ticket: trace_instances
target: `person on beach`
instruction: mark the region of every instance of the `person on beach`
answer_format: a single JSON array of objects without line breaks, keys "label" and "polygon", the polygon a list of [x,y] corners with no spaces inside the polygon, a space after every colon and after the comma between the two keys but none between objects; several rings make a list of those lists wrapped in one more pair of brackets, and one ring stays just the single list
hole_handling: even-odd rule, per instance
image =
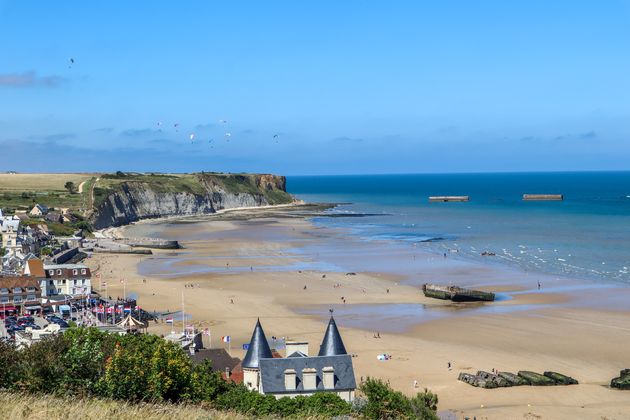
[{"label": "person on beach", "polygon": [[418,381],[416,380],[413,381],[413,386],[414,388],[418,388]]},{"label": "person on beach", "polygon": [[447,366],[449,371],[452,370],[452,366],[450,360],[447,364]]},{"label": "person on beach", "polygon": [[234,300],[232,299],[230,299],[230,304],[234,304]]},{"label": "person on beach", "polygon": [[537,284],[538,286],[538,290],[542,289],[541,288],[541,284],[539,280]]}]

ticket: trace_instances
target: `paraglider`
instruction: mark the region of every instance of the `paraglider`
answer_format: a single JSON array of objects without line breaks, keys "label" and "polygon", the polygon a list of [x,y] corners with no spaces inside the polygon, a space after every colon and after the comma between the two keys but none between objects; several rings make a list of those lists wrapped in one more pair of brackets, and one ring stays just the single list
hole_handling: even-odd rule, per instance
[{"label": "paraglider", "polygon": [[220,118],[219,123],[226,124],[227,122],[228,121],[224,119],[221,119]]},{"label": "paraglider", "polygon": [[273,136],[273,140],[274,139],[276,143],[278,143],[278,139],[280,135],[278,134],[274,134]]},{"label": "paraglider", "polygon": [[72,64],[73,65],[75,61],[74,58],[70,58],[69,60],[69,64],[68,68],[72,68]]},{"label": "paraglider", "polygon": [[192,142],[193,142],[195,137],[195,136],[194,132],[192,135],[191,133],[189,137],[191,141]]},{"label": "paraglider", "polygon": [[176,132],[178,132],[178,129],[179,123],[175,123],[174,126]]}]

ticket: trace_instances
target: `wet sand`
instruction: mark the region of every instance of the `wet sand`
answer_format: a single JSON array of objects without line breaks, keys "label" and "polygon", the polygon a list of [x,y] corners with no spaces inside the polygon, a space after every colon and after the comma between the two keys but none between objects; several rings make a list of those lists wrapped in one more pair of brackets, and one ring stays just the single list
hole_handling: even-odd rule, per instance
[{"label": "wet sand", "polygon": [[[630,331],[627,304],[630,292],[624,287],[519,272],[496,265],[483,265],[390,245],[360,242],[339,231],[314,227],[302,218],[275,217],[168,224],[141,224],[124,229],[129,236],[155,235],[181,240],[186,249],[174,251],[157,251],[150,257],[123,255],[97,255],[88,261],[92,268],[101,267],[102,280],[108,282],[108,295],[123,296],[122,278],[126,279],[126,291],[138,297],[140,306],[149,311],[180,310],[183,291],[186,313],[191,315],[194,324],[211,329],[213,347],[225,346],[219,337],[232,335],[232,353],[242,358],[241,344],[248,342],[256,319],[260,317],[268,337],[275,336],[310,341],[310,353],[317,353],[325,329],[329,308],[333,308],[348,351],[358,356],[353,359],[357,381],[369,375],[386,379],[397,389],[412,395],[414,380],[438,394],[440,411],[451,410],[461,419],[465,416],[481,418],[617,419],[630,417],[630,394],[608,388],[609,380],[629,365]],[[576,377],[581,385],[562,387],[520,387],[490,390],[478,389],[457,381],[458,373],[494,369],[516,372],[520,370],[554,370]],[[457,304],[425,298],[418,287],[423,282],[452,283],[499,291],[499,300],[491,304]],[[151,325],[152,332],[163,333],[172,329],[164,324]],[[379,353],[392,354],[392,361],[376,361]],[[182,324],[178,322],[171,328],[180,329]],[[537,291],[537,281],[544,285]]]}]

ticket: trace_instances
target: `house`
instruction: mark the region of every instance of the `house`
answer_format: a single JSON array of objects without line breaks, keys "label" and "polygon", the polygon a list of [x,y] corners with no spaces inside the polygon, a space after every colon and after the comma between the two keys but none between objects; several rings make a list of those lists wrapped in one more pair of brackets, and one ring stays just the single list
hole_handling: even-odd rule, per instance
[{"label": "house", "polygon": [[4,276],[0,278],[0,305],[12,305],[16,307],[19,306],[27,306],[36,305],[40,304],[41,294],[40,286],[38,280],[31,276]]},{"label": "house", "polygon": [[60,213],[56,212],[48,212],[48,213],[44,215],[44,220],[55,223],[62,223],[62,216]]},{"label": "house", "polygon": [[43,263],[39,258],[27,260],[24,268],[23,275],[32,277],[36,279],[39,283],[42,297],[48,296],[48,280],[45,272]]},{"label": "house", "polygon": [[30,216],[41,217],[47,214],[48,212],[48,207],[44,205],[38,204],[36,204],[31,210],[29,213]]},{"label": "house", "polygon": [[74,296],[91,294],[92,290],[91,283],[91,274],[90,270],[87,266],[80,264],[44,264],[44,269],[47,282],[46,287],[45,296],[51,296],[61,294]]},{"label": "house", "polygon": [[355,395],[356,384],[351,356],[347,353],[333,317],[331,317],[317,356],[308,356],[308,343],[302,342],[287,342],[286,358],[274,358],[259,320],[256,325],[244,359],[242,365],[244,383],[248,389],[257,391],[262,394],[273,395],[277,398],[302,395],[306,396],[321,392],[333,392],[346,401],[353,402]]}]

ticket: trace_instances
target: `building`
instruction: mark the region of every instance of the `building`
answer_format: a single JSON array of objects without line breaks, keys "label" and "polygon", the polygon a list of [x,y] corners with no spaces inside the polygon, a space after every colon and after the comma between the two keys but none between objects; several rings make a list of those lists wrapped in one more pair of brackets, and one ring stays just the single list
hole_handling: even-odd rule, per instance
[{"label": "building", "polygon": [[30,216],[42,217],[48,213],[48,207],[40,204],[36,204],[29,213]]},{"label": "building", "polygon": [[9,310],[9,306],[18,307],[31,306],[40,304],[41,295],[40,286],[38,280],[31,276],[5,276],[0,278],[0,305],[4,306],[1,310]]},{"label": "building", "polygon": [[3,248],[8,251],[13,252],[21,246],[18,241],[18,237],[20,226],[21,221],[18,217],[14,216],[4,216],[0,209],[0,238],[1,236],[0,248]]},{"label": "building", "polygon": [[50,296],[63,294],[72,296],[87,295],[92,294],[91,278],[91,274],[90,270],[87,266],[80,264],[44,264],[44,270],[46,278],[46,287],[45,296]]},{"label": "building", "polygon": [[35,343],[36,343],[47,337],[60,333],[61,329],[59,325],[55,324],[49,324],[42,329],[38,330],[28,327],[23,331],[15,331],[15,343],[18,349],[28,347]]},{"label": "building", "polygon": [[333,317],[331,317],[317,356],[308,356],[308,343],[302,342],[287,342],[286,358],[274,358],[259,320],[256,325],[245,357],[242,362],[243,380],[248,389],[257,391],[263,394],[273,395],[277,398],[286,397],[294,397],[300,395],[311,395],[318,392],[333,392],[349,403],[354,400],[356,385],[351,355],[347,353]]}]

